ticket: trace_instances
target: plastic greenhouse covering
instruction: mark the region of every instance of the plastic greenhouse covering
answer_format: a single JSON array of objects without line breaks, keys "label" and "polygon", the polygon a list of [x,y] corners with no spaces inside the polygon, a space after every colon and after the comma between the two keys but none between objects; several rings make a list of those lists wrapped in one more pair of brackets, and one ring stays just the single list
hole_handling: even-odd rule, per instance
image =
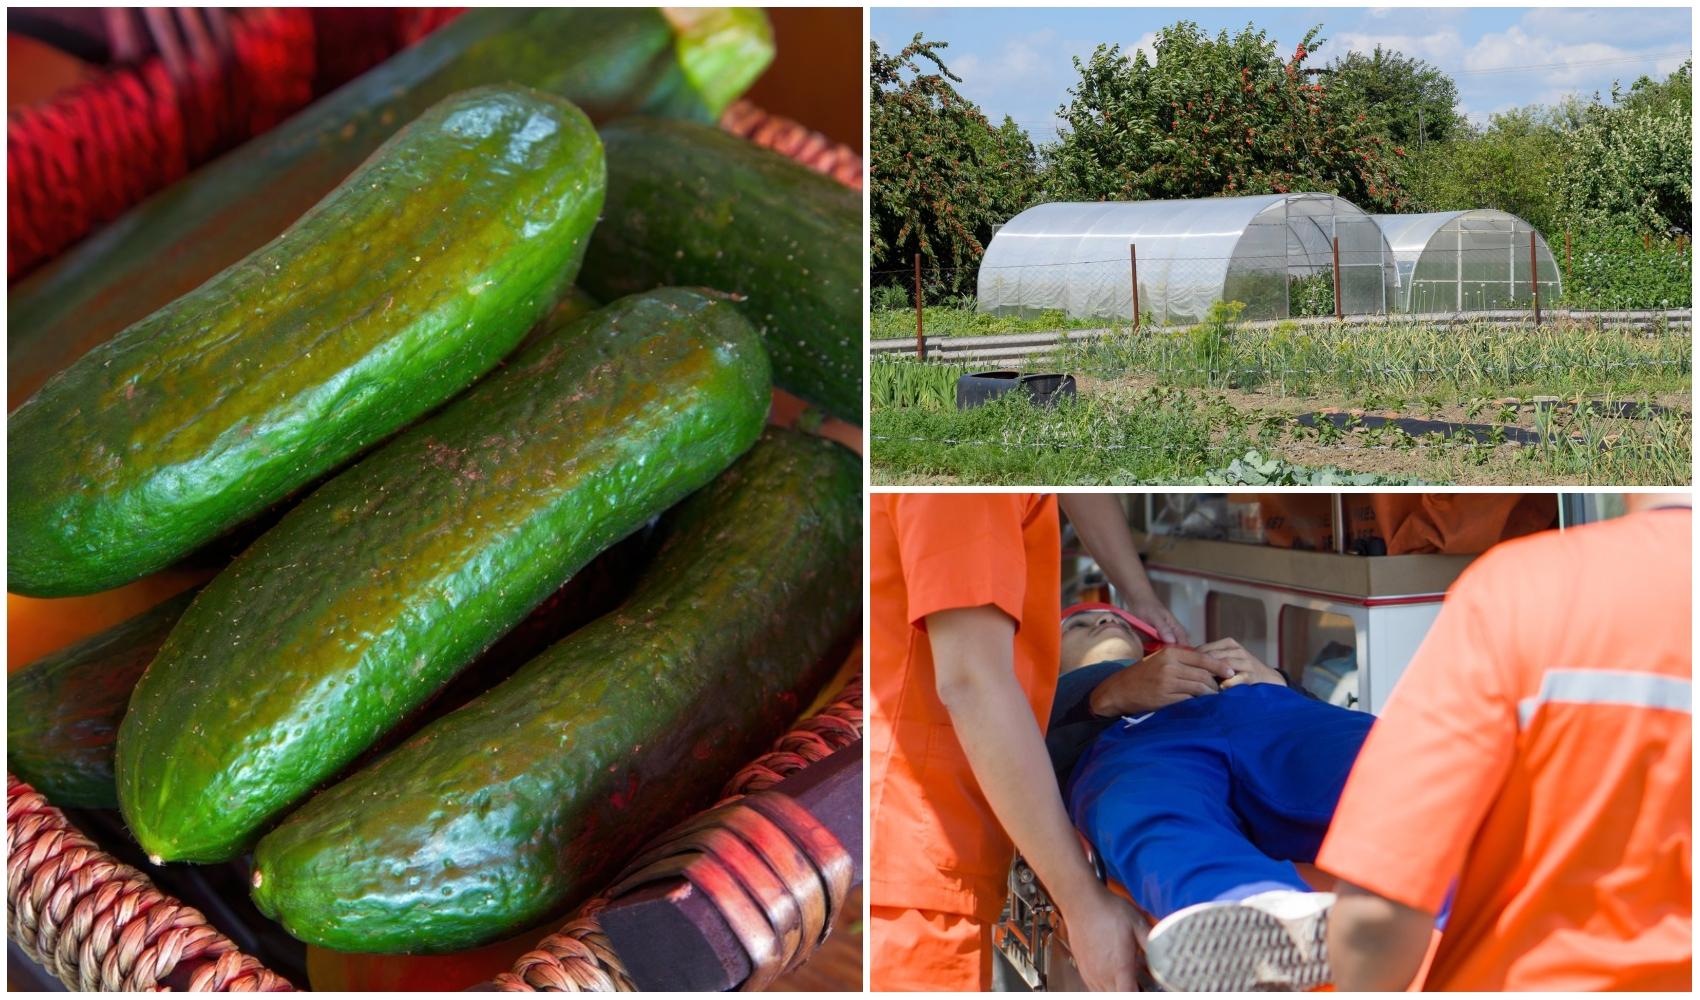
[{"label": "plastic greenhouse covering", "polygon": [[1534,265],[1543,304],[1556,301],[1561,291],[1560,271],[1546,243],[1525,220],[1499,210],[1482,210],[1375,216],[1393,250],[1398,276],[1397,311],[1414,313],[1451,312],[1529,307],[1532,301],[1530,239],[1533,233],[1535,245]]},{"label": "plastic greenhouse covering", "polygon": [[1163,325],[1201,322],[1216,301],[1244,302],[1243,318],[1253,320],[1332,312],[1333,238],[1339,238],[1342,308],[1346,314],[1383,313],[1394,304],[1393,254],[1373,219],[1347,200],[1326,194],[1306,193],[1143,202],[1050,203],[1029,208],[1009,221],[991,238],[977,276],[978,309],[989,312],[1030,314],[1061,309],[1072,317],[1126,320],[1132,316],[1131,244],[1137,254],[1140,311]]}]

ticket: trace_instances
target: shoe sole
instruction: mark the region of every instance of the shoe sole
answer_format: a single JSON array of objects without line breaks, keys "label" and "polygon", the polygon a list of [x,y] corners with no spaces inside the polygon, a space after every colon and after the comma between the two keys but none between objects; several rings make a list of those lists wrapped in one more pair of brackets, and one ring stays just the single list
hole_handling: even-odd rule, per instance
[{"label": "shoe sole", "polygon": [[1302,916],[1284,919],[1256,907],[1234,904],[1208,904],[1177,912],[1164,922],[1169,925],[1151,937],[1146,951],[1153,978],[1166,990],[1187,992],[1222,991],[1306,991],[1332,982],[1326,947],[1327,905]]}]

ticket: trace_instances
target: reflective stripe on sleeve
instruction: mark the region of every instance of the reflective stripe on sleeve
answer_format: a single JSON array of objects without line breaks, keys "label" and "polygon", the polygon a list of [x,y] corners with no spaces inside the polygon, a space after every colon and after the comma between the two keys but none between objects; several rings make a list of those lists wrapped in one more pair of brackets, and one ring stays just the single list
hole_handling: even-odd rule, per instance
[{"label": "reflective stripe on sleeve", "polygon": [[1589,669],[1553,669],[1546,672],[1538,693],[1519,702],[1519,724],[1526,729],[1534,713],[1543,705],[1549,703],[1566,703],[1622,705],[1691,713],[1691,680],[1638,672]]}]

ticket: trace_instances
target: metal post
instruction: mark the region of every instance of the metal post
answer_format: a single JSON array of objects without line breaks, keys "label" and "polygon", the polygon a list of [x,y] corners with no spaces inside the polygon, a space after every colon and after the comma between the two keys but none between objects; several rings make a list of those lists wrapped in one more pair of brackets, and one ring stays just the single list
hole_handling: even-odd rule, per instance
[{"label": "metal post", "polygon": [[1454,222],[1457,227],[1456,231],[1457,235],[1456,241],[1457,255],[1455,266],[1455,312],[1459,314],[1463,313],[1463,274],[1462,259],[1464,251],[1462,239],[1463,230],[1462,219]]},{"label": "metal post", "polygon": [[1338,323],[1343,320],[1343,306],[1341,294],[1341,281],[1339,243],[1337,234],[1332,240],[1333,272],[1333,287],[1335,303],[1335,317]]},{"label": "metal post", "polygon": [[1130,243],[1131,294],[1132,316],[1132,332],[1137,334],[1140,326],[1140,306],[1137,267],[1136,245]]},{"label": "metal post", "polygon": [[1347,529],[1345,507],[1343,494],[1337,492],[1332,494],[1332,508],[1334,552],[1342,554],[1347,551],[1346,539]]},{"label": "metal post", "polygon": [[1541,321],[1536,246],[1536,232],[1531,228],[1529,245],[1531,274],[1530,279],[1534,319],[1534,323],[1538,327]]},{"label": "metal post", "polygon": [[924,338],[921,260],[921,255],[917,252],[914,256],[914,286],[916,317],[916,327],[917,359],[923,362],[926,358]]}]

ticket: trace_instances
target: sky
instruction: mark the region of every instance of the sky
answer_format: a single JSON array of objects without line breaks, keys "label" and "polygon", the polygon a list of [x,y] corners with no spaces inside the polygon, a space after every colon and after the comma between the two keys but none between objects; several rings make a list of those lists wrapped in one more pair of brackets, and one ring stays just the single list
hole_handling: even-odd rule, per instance
[{"label": "sky", "polygon": [[1473,123],[1483,124],[1492,113],[1536,103],[1552,104],[1571,93],[1608,95],[1614,78],[1626,85],[1643,75],[1663,76],[1681,64],[1691,51],[1691,11],[1687,8],[1087,8],[942,8],[908,9],[874,7],[870,19],[872,37],[886,53],[900,49],[918,32],[950,44],[941,54],[947,66],[963,79],[957,90],[980,105],[994,124],[1011,115],[1039,143],[1055,139],[1056,110],[1068,101],[1067,88],[1078,79],[1070,57],[1087,58],[1098,43],[1119,43],[1125,51],[1150,47],[1158,28],[1182,19],[1196,21],[1208,32],[1241,30],[1249,22],[1268,32],[1285,57],[1310,28],[1320,23],[1324,40],[1312,65],[1323,65],[1348,51],[1371,52],[1377,44],[1429,62],[1449,74],[1458,85],[1461,109]]}]

